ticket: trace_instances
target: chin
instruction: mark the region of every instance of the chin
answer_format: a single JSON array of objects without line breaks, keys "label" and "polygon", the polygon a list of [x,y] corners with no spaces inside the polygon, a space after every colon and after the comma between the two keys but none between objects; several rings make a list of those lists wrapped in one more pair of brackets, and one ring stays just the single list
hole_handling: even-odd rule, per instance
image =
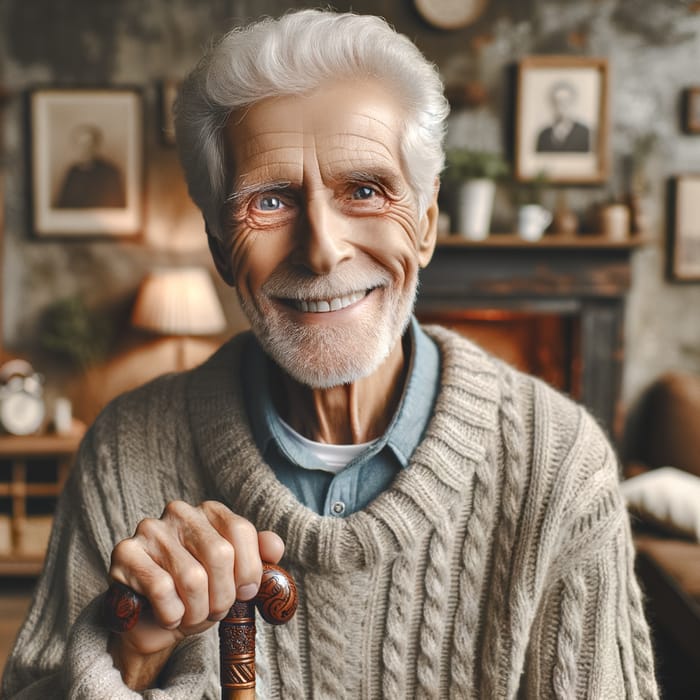
[{"label": "chin", "polygon": [[400,300],[394,299],[379,313],[370,315],[349,325],[335,326],[299,323],[286,316],[274,312],[264,313],[247,300],[240,299],[242,308],[251,324],[251,328],[264,350],[287,374],[300,383],[315,389],[324,389],[351,383],[370,375],[383,363],[402,336],[410,321],[415,299],[415,288],[412,294],[401,295]]}]

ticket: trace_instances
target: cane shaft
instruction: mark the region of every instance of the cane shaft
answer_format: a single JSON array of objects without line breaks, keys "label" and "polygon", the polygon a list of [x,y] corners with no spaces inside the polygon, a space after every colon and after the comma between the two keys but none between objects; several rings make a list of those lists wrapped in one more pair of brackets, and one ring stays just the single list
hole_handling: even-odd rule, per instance
[{"label": "cane shaft", "polygon": [[226,618],[219,623],[220,655],[220,677],[222,693],[222,698],[241,697],[234,692],[240,690],[250,690],[255,688],[255,611],[254,604],[249,601],[243,602],[237,601],[230,610]]},{"label": "cane shaft", "polygon": [[255,688],[237,689],[226,690],[222,688],[221,696],[222,700],[256,700],[256,693]]}]

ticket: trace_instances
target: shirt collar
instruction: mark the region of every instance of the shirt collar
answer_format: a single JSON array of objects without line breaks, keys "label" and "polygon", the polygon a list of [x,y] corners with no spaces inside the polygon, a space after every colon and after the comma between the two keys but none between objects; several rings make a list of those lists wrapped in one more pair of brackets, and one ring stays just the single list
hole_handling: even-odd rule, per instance
[{"label": "shirt collar", "polygon": [[[413,316],[408,328],[410,353],[406,384],[397,410],[383,436],[372,443],[368,450],[375,454],[386,446],[391,450],[402,467],[406,467],[412,454],[422,438],[432,412],[438,389],[440,366],[439,352],[433,340],[424,333]],[[265,455],[271,445],[275,445],[290,462],[310,468],[322,467],[322,463],[313,453],[290,440],[285,432],[273,403],[270,387],[270,361],[253,335],[246,347],[243,360],[243,384],[246,404],[254,438],[260,452]]]}]

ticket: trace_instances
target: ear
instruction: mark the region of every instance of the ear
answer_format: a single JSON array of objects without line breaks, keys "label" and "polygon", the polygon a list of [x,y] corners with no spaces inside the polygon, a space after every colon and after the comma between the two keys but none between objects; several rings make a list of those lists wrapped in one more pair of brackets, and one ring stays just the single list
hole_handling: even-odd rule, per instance
[{"label": "ear", "polygon": [[426,267],[432,257],[435,248],[437,236],[439,210],[438,205],[439,179],[436,179],[434,194],[432,199],[424,215],[419,224],[418,248],[419,262],[421,268]]},{"label": "ear", "polygon": [[235,282],[231,268],[231,263],[230,256],[223,242],[211,234],[207,224],[206,229],[208,241],[208,245],[217,270],[222,279],[231,287],[235,287]]}]

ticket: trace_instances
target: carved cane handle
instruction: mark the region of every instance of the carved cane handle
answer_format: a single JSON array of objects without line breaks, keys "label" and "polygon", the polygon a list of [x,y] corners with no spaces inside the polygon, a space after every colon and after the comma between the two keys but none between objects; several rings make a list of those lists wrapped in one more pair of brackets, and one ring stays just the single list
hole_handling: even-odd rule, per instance
[{"label": "carved cane handle", "polygon": [[[250,601],[236,601],[225,618],[219,625],[222,698],[228,700],[233,698],[254,697],[255,677],[255,621],[254,606],[256,606],[264,620],[273,625],[284,624],[292,618],[297,608],[298,598],[296,586],[290,575],[281,567],[264,562],[261,585],[256,597]],[[115,633],[122,633],[131,629],[137,622],[143,609],[150,607],[147,599],[121,583],[113,582],[105,596],[104,605],[104,617],[108,628]]]}]

